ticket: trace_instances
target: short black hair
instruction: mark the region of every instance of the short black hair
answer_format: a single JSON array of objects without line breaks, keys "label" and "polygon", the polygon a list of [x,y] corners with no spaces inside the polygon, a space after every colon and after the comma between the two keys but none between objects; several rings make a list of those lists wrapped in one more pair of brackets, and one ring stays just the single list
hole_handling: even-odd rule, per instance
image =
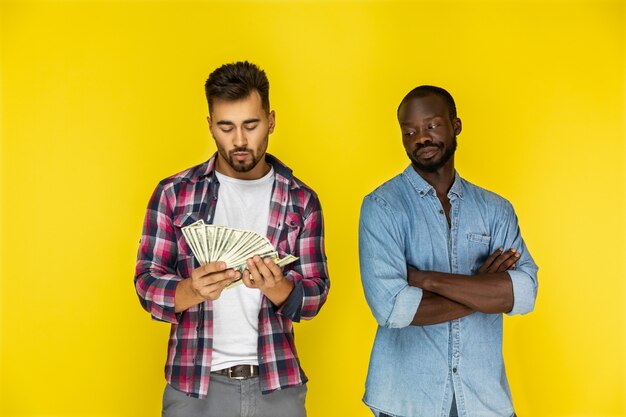
[{"label": "short black hair", "polygon": [[401,102],[398,107],[397,112],[399,114],[400,109],[404,103],[412,99],[416,98],[420,98],[432,95],[440,96],[446,102],[448,109],[451,122],[457,117],[456,105],[454,100],[450,93],[446,90],[440,87],[428,85],[422,85],[417,87],[412,90],[405,96]]},{"label": "short black hair", "polygon": [[213,99],[217,98],[227,100],[239,100],[247,97],[255,90],[259,92],[264,110],[269,113],[270,109],[269,98],[269,82],[265,72],[256,65],[247,61],[243,61],[223,65],[212,72],[206,81],[205,86],[205,92],[208,104],[210,115],[212,109]]}]

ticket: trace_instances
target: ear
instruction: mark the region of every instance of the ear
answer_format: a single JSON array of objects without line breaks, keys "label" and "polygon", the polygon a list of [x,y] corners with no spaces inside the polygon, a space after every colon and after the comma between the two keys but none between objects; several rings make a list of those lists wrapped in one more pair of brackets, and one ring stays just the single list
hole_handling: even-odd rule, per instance
[{"label": "ear", "polygon": [[214,138],[213,132],[212,128],[213,128],[211,116],[207,116],[207,119],[206,117],[209,127],[209,131],[212,137]]},{"label": "ear", "polygon": [[459,135],[461,133],[462,129],[462,123],[460,118],[455,118],[452,123],[455,135]]},{"label": "ear", "polygon": [[269,114],[268,117],[268,132],[269,134],[273,133],[275,126],[275,111],[272,110]]}]

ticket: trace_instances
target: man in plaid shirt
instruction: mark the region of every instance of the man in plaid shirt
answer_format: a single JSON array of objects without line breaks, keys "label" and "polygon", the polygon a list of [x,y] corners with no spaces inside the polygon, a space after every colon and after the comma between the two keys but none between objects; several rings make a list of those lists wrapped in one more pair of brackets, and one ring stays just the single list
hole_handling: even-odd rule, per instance
[{"label": "man in plaid shirt", "polygon": [[[301,368],[294,343],[293,322],[314,317],[325,302],[329,288],[323,233],[323,215],[317,195],[293,175],[291,170],[266,152],[269,134],[274,131],[275,113],[269,108],[269,83],[264,72],[248,61],[220,66],[209,77],[205,86],[209,109],[209,126],[218,151],[206,162],[161,181],[154,191],[147,208],[136,268],[135,285],[142,307],[151,313],[153,319],[170,323],[171,329],[165,373],[167,384],[163,398],[163,416],[249,416],[288,417],[305,416],[306,376]],[[180,229],[201,219],[205,222],[256,231],[267,236],[281,258],[291,253],[300,259],[280,269],[271,259],[255,256],[247,261],[249,267],[242,276],[219,261],[199,266]],[[225,290],[226,286],[240,278],[244,284]]]}]

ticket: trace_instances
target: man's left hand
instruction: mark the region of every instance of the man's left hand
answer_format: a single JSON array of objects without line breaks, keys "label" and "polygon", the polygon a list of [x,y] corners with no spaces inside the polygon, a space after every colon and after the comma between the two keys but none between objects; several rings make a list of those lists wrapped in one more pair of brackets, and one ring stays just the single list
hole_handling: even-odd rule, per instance
[{"label": "man's left hand", "polygon": [[284,278],[281,268],[275,264],[272,259],[268,258],[263,259],[257,255],[247,260],[248,269],[244,271],[243,277],[243,281],[246,286],[250,288],[258,288],[262,290],[269,288],[273,288],[279,284]]},{"label": "man's left hand", "polygon": [[268,258],[263,259],[257,255],[247,260],[248,269],[244,271],[242,279],[245,286],[249,288],[259,288],[275,305],[280,306],[287,298],[291,292],[294,286],[292,282],[284,277],[281,269],[272,259]]}]

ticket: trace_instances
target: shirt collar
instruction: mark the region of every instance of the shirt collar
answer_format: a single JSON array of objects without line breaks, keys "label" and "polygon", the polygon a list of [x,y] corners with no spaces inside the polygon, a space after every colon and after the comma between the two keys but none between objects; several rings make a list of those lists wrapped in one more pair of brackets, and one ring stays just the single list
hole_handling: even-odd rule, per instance
[{"label": "shirt collar", "polygon": [[[415,170],[411,164],[402,172],[419,194],[420,197],[424,197],[429,193],[436,194],[434,187],[421,177]],[[463,199],[463,180],[455,169],[455,179],[448,193],[449,199],[453,196]]]}]

